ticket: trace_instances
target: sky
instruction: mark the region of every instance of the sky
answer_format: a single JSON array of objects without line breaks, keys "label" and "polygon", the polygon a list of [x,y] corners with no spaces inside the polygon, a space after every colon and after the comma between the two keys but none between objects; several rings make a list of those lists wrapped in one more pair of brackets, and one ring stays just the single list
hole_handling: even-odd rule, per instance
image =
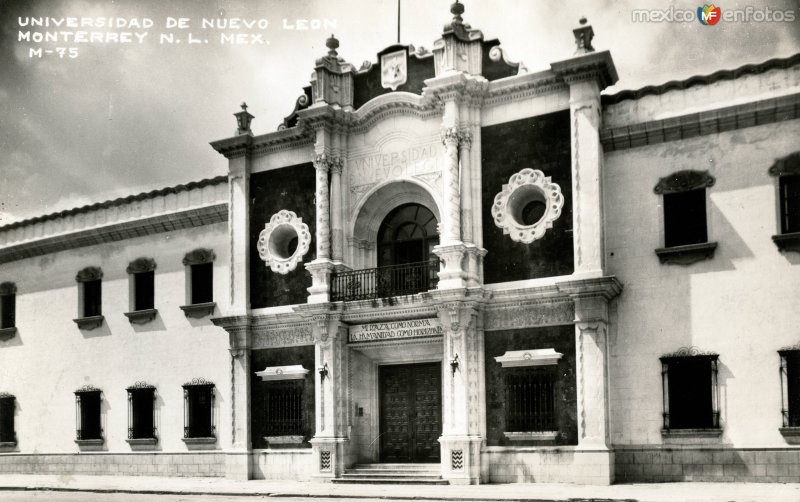
[{"label": "sky", "polygon": [[[227,173],[227,161],[207,144],[233,135],[236,127],[233,115],[244,100],[255,117],[252,126],[255,135],[275,131],[309,81],[315,59],[326,53],[325,39],[333,33],[340,40],[339,55],[357,67],[397,40],[397,0],[0,0],[0,226],[47,213]],[[574,50],[572,30],[584,15],[595,31],[594,48],[610,51],[621,79],[608,93],[702,75],[800,52],[800,0],[778,0],[717,3],[722,10],[792,11],[794,22],[721,21],[714,25],[702,25],[695,17],[687,22],[636,22],[632,12],[637,9],[657,10],[662,18],[678,11],[697,12],[698,1],[622,1],[465,0],[464,20],[488,39],[498,38],[511,61],[521,61],[532,72],[548,69],[550,63],[571,57]],[[401,0],[401,43],[431,48],[450,19],[449,0]],[[131,44],[104,40],[35,42],[36,32],[133,32]],[[126,27],[66,27],[69,17],[97,22],[97,18],[112,18]],[[235,18],[251,26],[234,29],[203,28],[202,20],[231,23]],[[221,35],[237,33],[246,44],[222,43]],[[62,26],[32,26],[33,18],[48,18]],[[160,34],[173,35],[181,43],[161,40]],[[128,26],[152,20],[152,27]],[[201,43],[188,43],[189,34]]]}]

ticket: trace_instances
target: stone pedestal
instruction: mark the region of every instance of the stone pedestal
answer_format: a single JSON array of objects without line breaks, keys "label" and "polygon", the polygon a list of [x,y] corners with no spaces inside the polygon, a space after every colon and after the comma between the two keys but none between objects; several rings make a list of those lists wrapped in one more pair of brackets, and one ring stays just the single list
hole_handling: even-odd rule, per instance
[{"label": "stone pedestal", "polygon": [[463,266],[465,254],[467,249],[465,245],[461,243],[435,246],[433,251],[444,263],[444,267],[438,274],[439,278],[438,289],[442,290],[449,289],[457,289],[464,288],[467,284]]},{"label": "stone pedestal", "polygon": [[331,280],[331,276],[335,269],[335,266],[331,260],[327,259],[317,259],[305,265],[306,270],[312,275],[312,286],[308,288],[309,296],[307,302],[313,304],[325,303],[330,301]]}]

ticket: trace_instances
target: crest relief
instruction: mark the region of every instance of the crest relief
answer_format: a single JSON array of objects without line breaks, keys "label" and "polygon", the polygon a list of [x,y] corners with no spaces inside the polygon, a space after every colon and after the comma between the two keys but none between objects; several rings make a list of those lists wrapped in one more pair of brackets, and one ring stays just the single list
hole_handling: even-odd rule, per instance
[{"label": "crest relief", "polygon": [[407,51],[404,49],[381,55],[381,83],[382,87],[395,91],[401,85],[407,82],[408,69],[407,60]]}]

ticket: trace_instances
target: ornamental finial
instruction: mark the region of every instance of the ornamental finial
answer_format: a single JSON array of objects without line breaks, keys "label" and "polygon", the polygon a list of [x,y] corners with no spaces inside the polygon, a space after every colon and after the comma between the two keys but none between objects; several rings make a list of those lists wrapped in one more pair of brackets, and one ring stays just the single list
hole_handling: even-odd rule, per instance
[{"label": "ornamental finial", "polygon": [[579,20],[580,27],[574,29],[573,32],[575,39],[576,48],[575,55],[581,55],[590,53],[595,51],[595,50],[591,43],[594,36],[593,27],[589,25],[586,17],[582,16]]},{"label": "ornamental finial", "polygon": [[335,57],[339,56],[336,50],[339,46],[339,40],[335,38],[336,37],[332,34],[326,41],[326,46],[329,50],[328,52],[328,56]]},{"label": "ornamental finial", "polygon": [[450,12],[454,15],[453,20],[454,23],[463,24],[463,19],[461,15],[465,12],[465,8],[463,4],[462,4],[457,0],[452,5],[451,3]]},{"label": "ornamental finial", "polygon": [[242,111],[235,113],[234,115],[237,121],[237,128],[236,135],[247,134],[251,134],[250,125],[254,116],[247,111],[247,106],[246,102],[242,102],[240,106]]}]

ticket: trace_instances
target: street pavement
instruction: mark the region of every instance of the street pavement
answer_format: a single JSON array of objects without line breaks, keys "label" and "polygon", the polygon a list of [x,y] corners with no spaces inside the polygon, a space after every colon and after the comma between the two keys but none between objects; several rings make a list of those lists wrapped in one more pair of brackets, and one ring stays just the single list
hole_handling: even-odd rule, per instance
[{"label": "street pavement", "polygon": [[465,486],[443,485],[351,485],[305,482],[252,480],[238,481],[219,478],[193,478],[114,476],[26,475],[0,474],[0,501],[83,501],[128,501],[137,502],[149,500],[166,501],[217,501],[240,500],[244,496],[273,501],[286,499],[295,501],[308,499],[325,500],[385,500],[510,501],[564,501],[709,502],[800,502],[800,483],[699,483],[622,484],[607,486],[593,486],[566,484],[508,484]]}]

